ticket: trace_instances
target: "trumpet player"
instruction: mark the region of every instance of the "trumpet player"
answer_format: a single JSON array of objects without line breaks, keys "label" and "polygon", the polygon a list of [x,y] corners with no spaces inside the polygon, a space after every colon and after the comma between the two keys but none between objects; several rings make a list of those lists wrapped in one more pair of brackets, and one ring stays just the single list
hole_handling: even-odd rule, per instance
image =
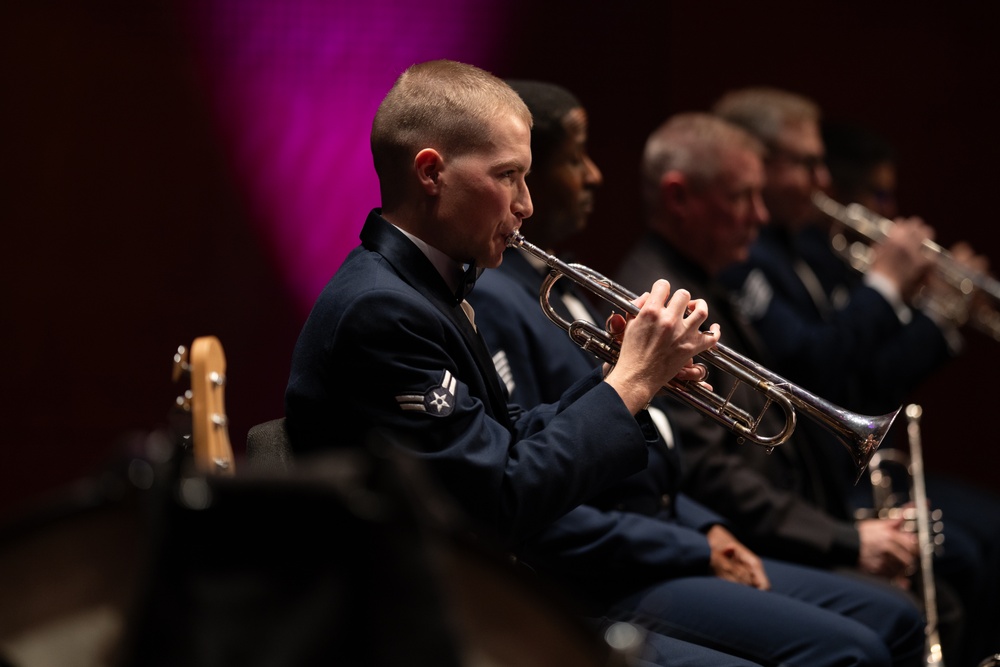
[{"label": "trumpet player", "polygon": [[[713,312],[728,333],[727,345],[767,366],[772,359],[759,334],[736,307],[719,278],[724,269],[747,258],[751,246],[771,217],[761,195],[765,186],[764,147],[740,129],[708,113],[675,115],[650,136],[643,155],[642,172],[648,231],[625,257],[617,276],[625,286],[641,284],[653,275],[665,276],[676,284],[691,284],[694,293],[705,295]],[[915,539],[887,522],[857,526],[847,508],[846,488],[829,477],[828,453],[809,439],[801,421],[791,439],[770,453],[742,444],[737,436],[709,421],[675,408],[670,411],[671,420],[681,428],[685,469],[684,490],[731,521],[737,536],[761,554],[828,568],[843,566],[892,578],[904,573],[915,564]],[[741,405],[760,407],[764,399],[741,384],[732,400]],[[709,379],[724,396],[731,390],[732,382],[727,376],[714,376]],[[756,148],[736,150],[740,143]],[[763,420],[776,418],[768,410]]]},{"label": "trumpet player", "polygon": [[[593,495],[645,468],[649,456],[644,407],[674,377],[698,380],[703,375],[691,358],[716,344],[721,332],[717,325],[708,326],[705,303],[658,280],[638,302],[639,315],[624,326],[620,362],[606,373],[598,368],[563,394],[557,403],[526,410],[511,405],[475,323],[476,314],[464,299],[482,267],[490,270],[501,264],[508,237],[531,216],[533,208],[525,178],[531,166],[530,113],[519,96],[504,82],[477,67],[451,61],[430,61],[407,68],[384,98],[372,122],[371,147],[381,192],[381,207],[371,212],[361,233],[361,243],[344,262],[318,298],[294,348],[286,397],[286,422],[293,451],[304,459],[322,450],[363,446],[374,428],[396,432],[432,478],[459,506],[484,542],[510,551]],[[731,657],[721,664],[747,667],[749,661]]]},{"label": "trumpet player", "polygon": [[[907,221],[899,218],[896,196],[896,166],[894,152],[886,140],[870,130],[859,125],[826,121],[822,125],[822,142],[826,153],[830,176],[828,191],[834,201],[859,204],[875,215],[902,225]],[[865,382],[856,382],[855,393],[868,389],[869,396],[856,398],[874,405],[903,402],[911,389],[929,375],[931,371],[962,351],[964,343],[957,321],[941,309],[917,308],[907,338],[912,344],[906,347],[893,338],[884,345],[881,355],[887,357],[865,374]],[[865,274],[871,270],[858,271],[835,250],[831,240],[840,225],[833,217],[823,215],[796,235],[795,246],[799,254],[816,276],[831,302],[844,305],[867,279]],[[989,260],[974,252],[970,245],[960,241],[951,248],[951,256],[970,270],[986,275]],[[944,283],[937,271],[931,270],[923,289],[943,299],[955,298],[955,291]],[[941,349],[942,336],[948,345],[946,351]],[[892,350],[902,359],[893,361]]]},{"label": "trumpet player", "polygon": [[[1000,602],[997,598],[997,579],[1000,575],[1000,499],[995,494],[929,469],[926,473],[926,485],[930,499],[943,512],[946,537],[944,551],[949,553],[948,562],[964,564],[978,560],[982,565],[967,568],[958,581],[955,572],[950,573],[951,586],[962,593],[965,606],[965,641],[955,663],[973,665],[984,655],[997,652],[1000,648],[997,638],[1000,634]],[[822,134],[831,176],[830,194],[838,202],[857,202],[874,213],[890,220],[896,219],[898,214],[896,195],[897,172],[895,152],[886,139],[869,128],[855,124],[827,122],[822,124]],[[801,250],[826,286],[846,292],[862,277],[833,252],[827,231],[817,227],[815,232],[802,235]],[[988,271],[988,260],[977,255],[967,244],[960,243],[950,248],[952,255],[971,268],[982,273]],[[858,389],[880,386],[878,373],[871,381]],[[867,493],[860,499],[870,506],[873,494]],[[920,352],[901,350],[907,359],[914,357]],[[868,401],[868,405],[878,404],[876,396]],[[942,326],[954,327],[953,323],[945,321]],[[950,564],[946,562],[936,565],[939,569]],[[965,554],[961,559],[954,554]]]},{"label": "trumpet player", "polygon": [[[732,535],[725,520],[678,491],[680,468],[678,435],[654,402],[650,409],[660,437],[652,443],[647,470],[593,496],[530,540],[521,556],[537,573],[569,590],[597,615],[636,622],[653,631],[767,664],[902,664],[918,655],[921,635],[911,624],[916,608],[893,595],[814,569],[760,558]],[[578,378],[591,373],[598,362],[550,323],[539,307],[539,291],[548,268],[533,257],[509,248],[500,269],[483,275],[470,297],[500,373],[517,402],[526,405],[553,400]],[[579,101],[566,89],[538,81],[511,81],[532,111],[532,172],[526,179],[533,194],[532,239],[551,251],[562,252],[588,222],[603,175],[586,152],[587,116]],[[604,317],[570,281],[562,280],[547,295],[552,307],[571,318],[603,323]]]},{"label": "trumpet player", "polygon": [[924,241],[933,237],[933,230],[918,218],[907,219],[893,229],[892,236],[876,249],[874,263],[865,280],[848,297],[828,294],[810,266],[803,261],[796,243],[799,235],[823,218],[812,201],[812,192],[830,187],[830,174],[825,164],[818,108],[811,100],[789,92],[766,88],[753,88],[727,92],[716,104],[713,112],[753,133],[767,146],[765,199],[773,220],[754,245],[747,260],[727,270],[722,279],[732,289],[740,291],[741,307],[772,350],[778,372],[834,400],[845,398],[843,371],[858,373],[870,367],[879,354],[892,348],[886,343],[910,337],[920,340],[925,353],[910,366],[898,369],[904,377],[926,376],[946,362],[952,352],[946,332],[940,331],[933,321],[911,307],[912,299],[929,278],[933,261],[921,250]]},{"label": "trumpet player", "polygon": [[623,361],[606,375],[585,379],[558,409],[518,423],[507,408],[506,397],[464,298],[478,267],[494,268],[500,264],[507,239],[533,212],[525,179],[531,164],[530,139],[531,116],[518,95],[502,81],[473,66],[447,61],[430,61],[404,71],[381,104],[373,122],[371,144],[383,205],[372,212],[361,234],[362,243],[342,265],[318,299],[295,346],[286,398],[286,417],[294,451],[304,454],[330,447],[364,443],[367,432],[376,427],[396,429],[416,439],[421,457],[465,510],[502,544],[515,544],[578,504],[587,495],[642,469],[647,459],[646,440],[635,417],[665,382],[678,375],[700,377],[700,370],[690,365],[692,357],[715,343],[719,327],[708,337],[699,330],[708,316],[704,303],[662,281],[653,285],[642,305],[644,312],[624,329]]},{"label": "trumpet player", "polygon": [[[722,274],[729,288],[737,293],[742,314],[750,320],[777,367],[791,379],[850,408],[865,411],[897,406],[907,394],[961,350],[961,339],[953,323],[920,308],[914,297],[933,282],[934,263],[924,248],[935,232],[919,218],[898,219],[885,239],[874,246],[873,260],[864,276],[848,281],[845,267],[832,279],[828,262],[817,261],[818,226],[823,220],[812,201],[815,191],[828,191],[833,184],[826,163],[819,108],[810,98],[769,87],[729,91],[713,107],[714,113],[749,130],[767,146],[765,200],[772,217],[745,261]],[[945,547],[936,561],[942,634],[949,662],[971,664],[986,651],[969,648],[998,633],[996,610],[999,530],[971,530],[945,519]],[[830,478],[829,487],[851,489],[850,465],[835,446],[823,447],[832,454],[823,469]],[[873,539],[903,544],[902,527],[885,523],[863,521],[858,524],[864,546],[868,532]],[[908,561],[894,572],[872,561],[866,571],[891,577],[906,585],[914,568]],[[885,186],[893,184],[883,165],[876,173],[884,180],[872,191],[882,195],[882,205],[893,205]],[[966,514],[972,503],[962,502],[944,514]],[[930,487],[931,502],[945,502],[944,490]],[[814,439],[825,439],[824,433],[812,432]],[[998,514],[980,509],[978,515]]]}]

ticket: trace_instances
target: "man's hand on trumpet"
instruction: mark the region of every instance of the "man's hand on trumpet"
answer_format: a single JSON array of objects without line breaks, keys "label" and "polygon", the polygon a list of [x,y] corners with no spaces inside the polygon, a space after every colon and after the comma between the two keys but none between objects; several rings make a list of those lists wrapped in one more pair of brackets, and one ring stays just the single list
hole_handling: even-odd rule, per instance
[{"label": "man's hand on trumpet", "polygon": [[699,329],[708,317],[707,305],[703,299],[692,300],[687,290],[679,289],[671,295],[669,282],[658,279],[649,291],[636,298],[634,302],[639,308],[638,314],[627,321],[620,315],[613,315],[607,323],[608,332],[621,340],[621,351],[616,364],[608,372],[605,379],[620,395],[628,408],[634,413],[644,408],[657,393],[672,379],[698,381],[705,380],[705,368],[693,362],[693,357],[714,346],[719,340],[721,333],[719,324],[712,324],[708,332]]},{"label": "man's hand on trumpet", "polygon": [[952,246],[949,250],[951,256],[954,260],[974,273],[989,275],[989,260],[986,256],[977,254],[970,244],[964,241],[959,241]]},{"label": "man's hand on trumpet", "polygon": [[858,522],[857,526],[860,538],[860,546],[858,566],[862,571],[900,582],[916,570],[918,553],[918,541],[915,533],[905,530],[903,517],[889,519],[866,519]]},{"label": "man's hand on trumpet", "polygon": [[926,240],[933,240],[934,230],[918,217],[897,219],[895,224],[889,229],[884,239],[873,247],[874,257],[869,273],[870,277],[880,275],[890,282],[907,304],[911,303],[926,283],[934,265],[933,259],[927,254],[923,245]]},{"label": "man's hand on trumpet", "polygon": [[[924,297],[933,303],[942,304],[943,309],[950,305],[957,314],[954,319],[960,324],[964,323],[969,313],[979,308],[992,308],[996,303],[986,294],[969,286],[970,292],[963,292],[962,275],[949,275],[949,264],[942,264],[938,270],[932,272],[927,284]],[[985,256],[977,254],[969,243],[960,240],[949,249],[950,257],[958,267],[967,270],[967,275],[976,275],[989,276],[989,260]]]}]

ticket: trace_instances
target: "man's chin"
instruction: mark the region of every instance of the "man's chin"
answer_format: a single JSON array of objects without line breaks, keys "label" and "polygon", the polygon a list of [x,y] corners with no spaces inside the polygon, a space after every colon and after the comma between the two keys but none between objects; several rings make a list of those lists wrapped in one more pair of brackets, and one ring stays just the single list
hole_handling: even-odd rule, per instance
[{"label": "man's chin", "polygon": [[729,264],[740,264],[749,260],[750,253],[749,250],[749,246],[738,249],[731,253]]},{"label": "man's chin", "polygon": [[499,267],[503,261],[504,251],[506,248],[505,246],[499,253],[489,258],[489,260],[484,262],[479,262],[478,265],[484,268],[489,269],[494,269]]}]

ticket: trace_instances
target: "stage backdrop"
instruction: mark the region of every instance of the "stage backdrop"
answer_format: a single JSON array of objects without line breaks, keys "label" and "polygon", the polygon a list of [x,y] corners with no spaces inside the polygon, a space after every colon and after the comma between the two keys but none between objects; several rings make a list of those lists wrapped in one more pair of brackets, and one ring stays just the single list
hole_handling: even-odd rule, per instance
[{"label": "stage backdrop", "polygon": [[[987,92],[995,85],[997,50],[988,3],[958,3],[924,12],[902,2],[889,9],[869,2],[571,2],[375,0],[361,4],[338,0],[52,1],[13,0],[0,7],[0,68],[4,89],[0,198],[5,231],[0,334],[7,354],[4,411],[7,427],[0,454],[0,516],[106,466],[125,446],[165,427],[174,399],[185,387],[170,380],[173,350],[201,335],[218,335],[227,354],[229,431],[239,456],[249,426],[280,415],[292,344],[313,299],[353,245],[365,215],[379,200],[367,139],[372,113],[396,76],[412,62],[443,57],[468,61],[506,77],[548,79],[576,91],[591,113],[591,153],[606,175],[593,220],[574,248],[583,262],[609,272],[641,230],[636,181],[638,159],[645,136],[672,112],[706,108],[728,88],[753,84],[777,85],[814,96],[829,117],[861,121],[884,133],[900,152],[900,206],[934,224],[944,245],[965,238],[1000,264],[991,198],[999,101]],[[992,384],[1000,356],[999,344],[970,333],[966,354],[915,393],[925,407],[925,446],[929,467],[995,488],[992,414]]]}]

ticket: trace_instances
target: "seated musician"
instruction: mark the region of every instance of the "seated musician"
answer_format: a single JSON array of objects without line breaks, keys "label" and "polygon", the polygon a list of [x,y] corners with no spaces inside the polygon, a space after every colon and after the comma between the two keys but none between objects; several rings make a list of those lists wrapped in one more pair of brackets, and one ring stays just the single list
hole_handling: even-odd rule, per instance
[{"label": "seated musician", "polygon": [[[635,622],[652,630],[764,664],[916,664],[921,654],[923,636],[915,606],[892,595],[829,573],[758,557],[732,536],[724,519],[679,492],[678,436],[661,414],[654,418],[663,436],[651,448],[647,469],[612,488],[597,493],[523,545],[520,557],[541,575],[558,582],[589,604],[593,613]],[[598,363],[548,320],[537,300],[547,267],[531,255],[509,248],[499,270],[485,273],[469,297],[476,309],[478,326],[492,349],[497,367],[514,400],[524,405],[553,400],[578,378],[587,376]],[[532,171],[527,179],[533,195],[534,215],[524,235],[547,251],[559,251],[586,225],[602,175],[585,150],[588,129],[586,112],[574,96],[558,86],[534,81],[511,81],[532,111]],[[587,308],[588,293],[575,290],[568,278],[561,278],[549,293],[550,306],[564,317],[603,322],[604,317]],[[735,155],[759,162],[754,142],[733,129]],[[760,173],[747,190],[759,200]]]}]

